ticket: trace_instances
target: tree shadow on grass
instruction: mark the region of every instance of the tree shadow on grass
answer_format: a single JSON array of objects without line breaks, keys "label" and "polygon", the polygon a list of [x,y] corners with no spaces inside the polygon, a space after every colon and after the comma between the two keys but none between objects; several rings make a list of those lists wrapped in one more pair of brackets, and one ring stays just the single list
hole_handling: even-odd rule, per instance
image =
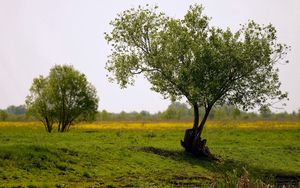
[{"label": "tree shadow on grass", "polygon": [[218,160],[209,160],[205,158],[198,158],[193,155],[182,150],[169,150],[160,148],[150,147],[142,147],[137,149],[147,153],[151,153],[177,161],[182,162],[186,162],[192,165],[198,165],[214,173],[221,175],[221,178],[227,182],[232,180],[232,178],[237,178],[242,176],[246,173],[250,173],[252,177],[255,177],[255,179],[259,179],[266,182],[275,184],[280,187],[284,185],[294,185],[296,186],[300,184],[300,174],[291,174],[279,172],[272,170],[268,170],[261,168],[255,167],[250,164],[245,162],[232,159],[222,159],[219,155]]},{"label": "tree shadow on grass", "polygon": [[228,171],[232,171],[235,169],[241,169],[246,166],[248,166],[246,164],[239,161],[231,160],[223,160],[219,158],[219,160],[210,160],[206,158],[202,158],[196,157],[192,154],[186,152],[182,150],[169,150],[160,148],[150,147],[143,147],[138,149],[143,152],[155,154],[163,157],[170,158],[176,161],[185,162],[186,162],[192,165],[198,165],[203,167],[213,172],[224,173]]}]

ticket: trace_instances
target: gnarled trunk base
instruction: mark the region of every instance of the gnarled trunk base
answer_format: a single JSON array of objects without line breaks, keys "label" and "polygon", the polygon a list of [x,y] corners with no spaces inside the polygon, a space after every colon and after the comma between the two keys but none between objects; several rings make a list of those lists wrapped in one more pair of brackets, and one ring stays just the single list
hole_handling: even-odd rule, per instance
[{"label": "gnarled trunk base", "polygon": [[181,145],[185,148],[186,152],[188,152],[193,154],[198,157],[202,157],[206,158],[210,160],[217,160],[217,158],[211,154],[211,153],[209,149],[206,145],[206,139],[201,139],[201,137],[197,134],[194,133],[196,132],[192,129],[187,129],[185,133],[184,140],[185,141],[181,141]]}]

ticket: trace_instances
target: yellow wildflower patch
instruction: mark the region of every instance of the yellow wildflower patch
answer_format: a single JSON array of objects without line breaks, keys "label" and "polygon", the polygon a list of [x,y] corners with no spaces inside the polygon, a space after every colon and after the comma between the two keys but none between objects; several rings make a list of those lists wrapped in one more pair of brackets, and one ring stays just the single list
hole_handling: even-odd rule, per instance
[{"label": "yellow wildflower patch", "polygon": [[[84,123],[76,126],[77,128],[100,129],[185,129],[192,128],[194,122],[99,122],[95,123],[87,123],[89,124]],[[300,129],[300,122],[290,122],[268,121],[251,121],[247,122],[235,121],[208,121],[204,127],[209,129],[220,128],[228,128],[251,129]]]},{"label": "yellow wildflower patch", "polygon": [[39,128],[42,124],[39,122],[6,122],[0,121],[0,127],[12,126],[17,127],[21,127],[25,126],[36,127],[38,126]]},{"label": "yellow wildflower patch", "polygon": [[[152,129],[185,129],[192,128],[194,122],[185,122],[181,121],[175,122],[177,121],[169,122],[126,122],[122,121],[118,122],[103,122],[83,123],[77,124],[71,127],[77,129],[139,129],[143,130]],[[225,128],[251,129],[300,129],[300,121],[289,121],[291,122],[285,121],[208,121],[205,126],[206,129]],[[19,127],[24,126],[35,127],[39,127],[44,126],[39,122],[0,122],[0,127],[10,126]]]}]

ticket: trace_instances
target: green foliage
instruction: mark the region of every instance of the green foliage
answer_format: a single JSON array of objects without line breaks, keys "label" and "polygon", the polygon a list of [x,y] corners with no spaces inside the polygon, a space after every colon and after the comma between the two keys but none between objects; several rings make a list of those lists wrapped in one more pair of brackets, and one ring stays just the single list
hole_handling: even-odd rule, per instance
[{"label": "green foliage", "polygon": [[[111,79],[116,81],[123,88],[129,84],[133,84],[135,75],[143,74],[152,85],[152,90],[162,94],[166,98],[174,100],[185,97],[194,108],[204,107],[206,114],[201,123],[202,128],[211,109],[215,104],[220,105],[228,104],[237,106],[245,110],[253,108],[257,105],[268,104],[269,99],[285,99],[288,95],[280,90],[280,82],[278,76],[278,70],[275,66],[277,62],[283,59],[290,47],[277,42],[276,29],[271,25],[260,25],[251,20],[236,32],[232,32],[229,28],[225,30],[209,25],[209,17],[204,15],[202,6],[196,5],[190,7],[183,19],[171,18],[162,13],[157,12],[157,7],[152,8],[148,7],[126,10],[118,15],[111,23],[113,30],[105,35],[106,40],[111,44],[113,50],[106,65],[107,70],[112,73]],[[195,119],[196,127],[199,121]],[[198,116],[196,110],[194,116]]]},{"label": "green foliage", "polygon": [[8,117],[8,113],[6,111],[2,110],[0,110],[0,121],[6,121]]},{"label": "green foliage", "polygon": [[300,109],[298,109],[297,117],[300,121]]},{"label": "green foliage", "polygon": [[34,79],[30,91],[30,95],[27,96],[26,101],[26,105],[29,114],[31,114],[44,123],[47,132],[51,132],[54,121],[58,123],[58,131],[63,132],[69,129],[69,128],[75,120],[91,117],[97,112],[98,104],[98,99],[95,88],[86,79],[85,75],[76,70],[72,66],[64,65],[55,65],[50,71],[49,76],[46,77],[40,76]]},{"label": "green foliage", "polygon": [[25,101],[27,110],[27,114],[31,115],[38,119],[39,120],[44,124],[46,131],[51,132],[52,130],[53,124],[55,120],[55,108],[51,98],[49,95],[50,94],[49,90],[51,90],[51,87],[48,82],[48,78],[47,77],[39,76],[40,77],[34,79],[32,85],[30,89],[30,95],[27,96]]},{"label": "green foliage", "polygon": [[104,111],[98,113],[99,118],[97,119],[101,121],[106,121],[110,119],[110,115],[109,114],[106,110],[102,110]]},{"label": "green foliage", "polygon": [[26,116],[25,112],[26,113],[25,105],[13,106],[15,105],[10,105],[5,109],[1,110],[0,108],[0,121],[26,121],[31,120]]},{"label": "green foliage", "polygon": [[21,105],[17,106],[12,105],[8,107],[7,106],[6,112],[9,114],[17,115],[21,115],[25,114],[26,110],[25,105]]},{"label": "green foliage", "polygon": [[232,112],[232,115],[234,119],[236,119],[241,115],[241,111],[237,108],[234,108]]},{"label": "green foliage", "polygon": [[168,107],[162,114],[162,118],[164,119],[171,120],[177,120],[190,119],[192,114],[192,112],[191,110],[186,104],[177,102],[172,102]]},{"label": "green foliage", "polygon": [[119,113],[114,113],[108,112],[105,110],[100,111],[102,112],[98,112],[96,120],[99,121],[141,121],[139,120],[146,121],[152,120],[155,121],[160,120],[160,116],[159,116],[156,114],[151,114],[147,111],[144,110],[140,112],[134,112],[136,111],[131,112],[127,112],[123,111]]},{"label": "green foliage", "polygon": [[[144,122],[151,121],[192,121],[194,117],[193,116],[193,109],[185,103],[173,102],[168,106],[166,110],[152,114],[146,111],[136,112],[130,112],[112,113],[105,110],[97,113],[96,121],[146,121]],[[222,121],[233,120],[253,120],[251,121],[260,120],[269,120],[292,121],[298,121],[300,118],[300,113],[292,112],[294,113],[281,112],[277,112],[277,113],[269,111],[267,114],[262,113],[245,111],[241,110],[234,106],[230,105],[225,105],[219,106],[217,105],[212,108],[208,118],[211,120],[218,120]],[[199,112],[200,116],[204,116],[205,112],[204,108],[200,108]]]},{"label": "green foliage", "polygon": [[2,187],[54,187],[60,185],[66,187],[106,187],[110,185],[116,187],[209,187],[212,183],[216,183],[218,187],[229,187],[229,184],[236,185],[238,178],[244,175],[244,168],[249,172],[251,180],[255,183],[259,178],[266,183],[274,184],[274,176],[278,175],[295,177],[300,175],[299,157],[300,153],[299,130],[295,129],[290,130],[286,129],[278,130],[266,129],[206,129],[212,152],[220,157],[221,161],[215,162],[200,160],[184,152],[178,144],[178,140],[182,135],[182,129],[160,130],[132,130],[74,129],[74,131],[63,134],[56,133],[48,134],[40,127],[21,127],[7,126],[0,128],[0,181]]},{"label": "green foliage", "polygon": [[272,113],[270,109],[267,105],[264,105],[260,107],[259,111],[261,116],[265,118],[270,117]]}]

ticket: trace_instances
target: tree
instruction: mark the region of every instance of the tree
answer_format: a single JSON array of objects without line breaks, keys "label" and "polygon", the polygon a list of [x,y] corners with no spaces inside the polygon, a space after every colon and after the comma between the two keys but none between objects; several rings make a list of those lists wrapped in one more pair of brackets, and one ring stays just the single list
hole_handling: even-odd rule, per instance
[{"label": "tree", "polygon": [[49,96],[52,102],[55,107],[56,118],[58,122],[58,131],[63,132],[68,129],[73,122],[80,116],[87,116],[93,114],[97,112],[98,104],[98,99],[95,87],[90,84],[86,79],[85,75],[76,70],[71,66],[66,65],[62,66],[57,65],[50,70],[49,79],[49,84],[51,89],[49,92]]},{"label": "tree", "polygon": [[[244,25],[236,32],[232,32],[229,28],[225,30],[209,26],[209,17],[203,15],[203,6],[195,5],[190,8],[182,20],[168,17],[163,13],[157,12],[157,7],[133,8],[120,13],[110,24],[114,27],[110,33],[105,33],[105,38],[112,47],[112,52],[106,66],[107,70],[112,73],[110,79],[116,81],[123,88],[134,83],[135,76],[142,73],[152,85],[152,90],[162,94],[166,98],[175,100],[185,97],[194,109],[194,121],[193,128],[186,130],[184,139],[181,143],[185,150],[199,156],[211,156],[205,140],[200,138],[209,113],[214,105],[234,105],[245,110],[252,108],[258,104],[267,104],[270,99],[284,99],[288,95],[280,90],[281,84],[278,77],[278,71],[275,67],[276,62],[282,60],[289,49],[286,45],[277,42],[276,29],[271,25],[260,25],[252,21]],[[204,109],[204,114],[201,121],[199,121],[199,107]]]},{"label": "tree", "polygon": [[238,108],[234,108],[232,111],[232,115],[234,119],[238,118],[241,114],[241,112]]},{"label": "tree", "polygon": [[58,122],[58,131],[63,132],[69,129],[76,119],[89,116],[97,112],[98,104],[98,99],[95,88],[86,79],[85,75],[76,70],[72,66],[64,65],[55,65],[50,71],[49,75],[45,78],[41,76],[35,79],[30,90],[30,94],[27,98],[26,103],[29,112],[43,122],[46,127],[48,132],[51,132],[53,123]]},{"label": "tree", "polygon": [[267,105],[262,105],[259,110],[260,114],[263,118],[267,118],[271,116],[272,114],[272,113],[270,109]]},{"label": "tree", "polygon": [[0,108],[0,121],[6,121],[6,119],[8,118],[8,114],[5,110],[1,110]]},{"label": "tree", "polygon": [[106,110],[102,110],[102,112],[99,112],[100,120],[102,121],[106,121],[110,119],[110,115]]},{"label": "tree", "polygon": [[175,119],[179,120],[188,117],[189,113],[189,109],[186,104],[177,102],[172,102],[168,107],[163,113],[163,117],[166,119],[171,119],[175,120]]},{"label": "tree", "polygon": [[298,109],[297,118],[300,119],[300,109]]}]

